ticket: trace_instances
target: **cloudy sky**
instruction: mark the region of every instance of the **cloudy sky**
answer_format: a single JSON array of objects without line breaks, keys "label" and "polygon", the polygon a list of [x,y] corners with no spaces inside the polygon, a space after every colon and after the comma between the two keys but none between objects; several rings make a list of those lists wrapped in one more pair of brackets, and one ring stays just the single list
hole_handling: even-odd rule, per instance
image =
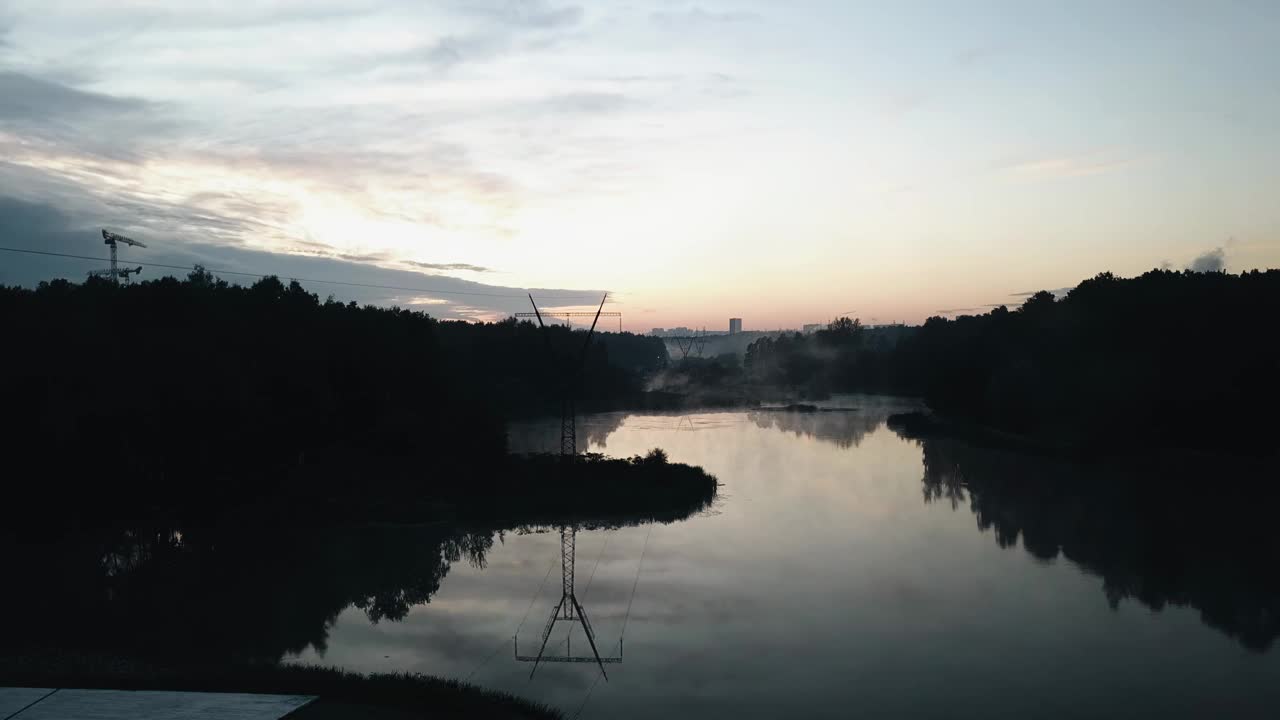
[{"label": "cloudy sky", "polygon": [[[893,2],[606,0],[288,0],[245,2],[202,0],[3,0],[0,4],[0,244],[102,256],[95,228],[107,226],[151,243],[130,258],[397,287],[394,291],[312,284],[319,294],[420,306],[444,317],[494,317],[523,307],[518,293],[536,287],[549,305],[584,305],[597,291],[611,290],[630,330],[679,324],[721,329],[732,314],[751,328],[794,326],[853,310],[864,319],[919,321],[934,312],[1018,301],[1019,292],[1066,287],[1105,269],[1132,275],[1157,266],[1280,267],[1280,2],[1252,2]],[[0,253],[0,282],[26,282],[55,273],[79,278],[93,263]]]}]

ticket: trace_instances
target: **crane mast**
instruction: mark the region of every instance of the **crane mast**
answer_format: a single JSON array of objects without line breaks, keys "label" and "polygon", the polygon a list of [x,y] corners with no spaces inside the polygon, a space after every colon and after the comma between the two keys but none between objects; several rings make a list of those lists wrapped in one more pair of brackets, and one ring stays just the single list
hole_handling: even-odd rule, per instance
[{"label": "crane mast", "polygon": [[105,244],[110,247],[110,268],[106,270],[96,270],[88,273],[92,276],[99,276],[108,277],[114,282],[119,282],[122,277],[127,283],[130,275],[140,273],[143,267],[139,266],[134,268],[118,268],[118,244],[123,243],[130,246],[146,248],[145,243],[102,229],[101,233]]}]

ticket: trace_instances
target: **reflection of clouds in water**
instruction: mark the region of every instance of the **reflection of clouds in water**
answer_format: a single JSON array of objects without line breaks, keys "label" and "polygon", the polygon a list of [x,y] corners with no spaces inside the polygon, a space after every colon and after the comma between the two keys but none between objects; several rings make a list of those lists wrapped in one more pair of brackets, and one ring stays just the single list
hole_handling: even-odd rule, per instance
[{"label": "reflection of clouds in water", "polygon": [[[846,449],[859,446],[864,437],[883,425],[889,415],[919,409],[919,403],[911,399],[868,395],[838,395],[826,400],[809,403],[818,408],[818,412],[799,412],[765,408],[757,410],[737,409],[721,409],[701,411],[646,412],[642,413],[616,412],[580,416],[578,423],[580,446],[595,452],[608,452],[608,438],[625,425],[629,432],[697,432],[735,428],[748,419],[759,427],[822,440]],[[512,422],[508,426],[508,440],[511,451],[517,453],[558,452],[560,427],[557,417]]]},{"label": "reflection of clouds in water", "polygon": [[[720,513],[684,522],[578,533],[577,586],[604,654],[614,652],[630,602],[623,663],[593,690],[585,717],[845,717],[853,706],[864,716],[953,716],[955,698],[1006,672],[1011,690],[982,696],[991,717],[1031,717],[1048,694],[1067,692],[1076,678],[1035,671],[1050,651],[1056,665],[1118,678],[1138,666],[1154,687],[1189,687],[1192,699],[1235,697],[1248,710],[1267,699],[1280,655],[1249,654],[1200,624],[1251,633],[1264,626],[1273,579],[1252,560],[1260,555],[1217,524],[1195,532],[1161,533],[1137,510],[1160,497],[1108,498],[1104,481],[1095,491],[1056,496],[1044,481],[1060,479],[1044,463],[1022,456],[1019,465],[1001,466],[983,452],[905,441],[890,430],[865,431],[895,408],[841,399],[838,406],[861,408],[858,413],[782,414],[788,426],[745,412],[587,416],[579,427],[621,455],[667,446],[673,459],[705,466],[726,484],[717,500]],[[528,677],[529,665],[512,659],[512,635],[518,631],[521,651],[536,643],[560,591],[559,533],[514,530],[486,543],[441,548],[441,537],[415,543],[413,532],[388,543],[337,537],[277,562],[242,554],[244,566],[282,569],[231,593],[250,614],[222,612],[245,634],[264,637],[263,622],[301,621],[292,648],[318,636],[328,653],[305,649],[294,658],[362,671],[431,673],[461,679],[554,705],[572,715],[598,676],[593,665],[551,665]],[[1160,706],[1125,683],[1098,682],[1080,702],[1080,715],[1105,716],[1120,703],[1141,703],[1140,711]],[[399,608],[407,585],[429,592],[400,622],[373,622],[350,598],[384,597],[386,607]],[[1002,552],[988,536],[974,531],[974,516],[945,507],[952,497],[959,508],[973,502],[981,526],[1041,556],[1063,555],[1073,561],[1035,567],[1024,553]],[[1103,575],[1106,590],[1144,599],[1109,611],[1088,572]],[[515,434],[558,442],[558,419],[528,424]],[[1157,618],[1144,608],[1188,604],[1202,615],[1173,608]],[[278,555],[289,545],[275,539],[252,547]],[[559,624],[549,644],[559,652],[567,633]],[[484,549],[484,568],[471,564],[467,549]],[[587,646],[579,627],[572,639],[574,655]],[[631,592],[648,535],[647,551],[634,598]],[[1209,523],[1203,514],[1188,513],[1186,525]],[[1205,560],[1187,570],[1179,557]],[[928,500],[920,502],[922,464]]]},{"label": "reflection of clouds in water", "polygon": [[[606,437],[614,454],[627,455],[660,445],[676,460],[703,465],[726,484],[717,498],[722,514],[654,528],[627,628],[625,662],[593,691],[586,717],[776,717],[792,715],[844,717],[856,706],[862,715],[950,717],[957,697],[1001,673],[1009,673],[1013,690],[983,697],[992,717],[1031,717],[1046,695],[1066,690],[1070,678],[1021,670],[1041,666],[1048,647],[1062,666],[1094,668],[1103,678],[1143,666],[1153,682],[1179,686],[1185,676],[1165,661],[1171,655],[1184,656],[1200,697],[1231,695],[1255,707],[1266,692],[1257,672],[1240,667],[1239,651],[1203,629],[1193,615],[1170,611],[1154,635],[1149,614],[1107,610],[1094,583],[1069,562],[1038,568],[974,531],[972,518],[920,500],[921,462],[943,477],[962,478],[957,467],[878,427],[889,414],[907,409],[895,404],[834,398],[833,407],[859,407],[858,413],[776,413],[722,412],[616,415],[601,426],[615,427]],[[471,623],[462,608],[475,598],[478,629],[506,647],[474,680],[574,712],[596,676],[591,666],[542,667],[530,683],[526,666],[510,659],[510,635],[547,567],[534,562],[517,568],[515,583],[494,576],[503,554],[555,558],[559,540],[553,535],[512,538],[512,546],[493,551],[488,571],[457,567],[433,603],[437,611],[455,591],[460,614],[437,615],[438,622]],[[612,538],[584,603],[604,649],[616,646],[646,528],[626,528]],[[1105,716],[1121,702],[1134,703],[1131,687],[1098,683],[1079,709],[1082,715]],[[521,650],[536,637],[559,593],[557,564],[521,635]],[[462,676],[483,658],[483,648],[471,660],[436,659],[418,669]],[[578,543],[578,585],[588,576],[605,536]],[[513,595],[506,624],[492,615],[483,598],[492,593]],[[1008,524],[998,506],[982,509],[996,531]],[[543,429],[553,448],[558,439],[557,419]],[[959,478],[953,482],[958,505],[969,501]],[[550,643],[559,647],[565,637],[559,628]]]},{"label": "reflection of clouds in water", "polygon": [[857,447],[865,437],[884,423],[885,418],[851,411],[813,412],[773,411],[757,411],[751,413],[752,420],[761,428],[771,428],[801,436],[814,438],[835,444],[842,448]]},{"label": "reflection of clouds in water", "polygon": [[[743,413],[739,411],[714,411],[701,413],[682,412],[633,414],[628,412],[601,413],[580,417],[577,425],[580,449],[586,448],[593,452],[609,454],[608,438],[626,424],[629,431],[702,431],[735,427],[743,421]],[[559,452],[560,428],[558,418],[541,418],[514,422],[508,425],[508,445],[512,453]]]}]

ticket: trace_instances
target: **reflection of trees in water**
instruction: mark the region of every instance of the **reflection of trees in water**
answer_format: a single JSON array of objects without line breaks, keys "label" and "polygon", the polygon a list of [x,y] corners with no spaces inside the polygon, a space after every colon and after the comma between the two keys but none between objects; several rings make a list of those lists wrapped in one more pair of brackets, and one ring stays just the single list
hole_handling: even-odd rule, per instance
[{"label": "reflection of trees in water", "polygon": [[832,443],[843,449],[857,447],[865,437],[883,424],[889,413],[861,411],[828,411],[806,412],[778,410],[751,411],[750,416],[757,426],[766,429],[775,429]]},{"label": "reflection of trees in water", "polygon": [[[442,526],[384,526],[342,529],[319,527],[197,529],[137,529],[103,532],[50,542],[19,536],[0,537],[13,592],[0,593],[0,634],[8,646],[92,650],[155,658],[161,661],[275,660],[310,647],[324,653],[330,628],[344,609],[356,607],[373,623],[403,620],[414,606],[428,603],[454,564],[463,561],[482,569],[501,529],[471,530]],[[683,507],[674,496],[657,495],[657,506],[638,516],[612,512],[604,499],[552,515],[530,510],[528,524],[512,525],[519,531],[538,531],[562,523],[598,528],[682,520],[706,508],[714,494],[691,497]],[[635,483],[619,482],[619,488],[634,487]]]},{"label": "reflection of trees in water", "polygon": [[925,501],[946,500],[956,507],[967,499],[981,530],[991,529],[1000,547],[1014,547],[1020,537],[1027,552],[1045,561],[1062,556],[1103,579],[1103,589],[1112,607],[1129,597],[1156,611],[1168,605],[1196,607],[1204,623],[1232,637],[1251,650],[1264,651],[1280,636],[1280,577],[1274,571],[1280,556],[1280,542],[1270,530],[1276,491],[1254,478],[1271,476],[1256,468],[1211,466],[1125,467],[1073,464],[1013,452],[977,448],[946,438],[922,439],[925,470],[923,481]]},{"label": "reflection of trees in water", "polygon": [[[508,448],[515,453],[558,452],[560,447],[560,426],[558,418],[542,418],[544,419],[513,422],[507,426]],[[607,437],[620,428],[628,413],[619,412],[595,414],[580,416],[577,427],[580,442],[584,437],[588,447],[607,448]]]},{"label": "reflection of trees in water", "polygon": [[335,532],[300,529],[278,532],[260,530],[161,532],[130,531],[112,537],[80,538],[53,546],[24,546],[15,576],[23,579],[24,593],[6,593],[0,601],[2,633],[15,644],[26,642],[48,647],[92,648],[155,655],[163,659],[232,657],[273,660],[311,646],[324,652],[329,628],[342,610],[352,605],[362,610],[371,622],[403,619],[412,606],[428,602],[453,564],[464,559],[480,565],[493,542],[493,533],[445,532],[437,530],[383,528]]}]

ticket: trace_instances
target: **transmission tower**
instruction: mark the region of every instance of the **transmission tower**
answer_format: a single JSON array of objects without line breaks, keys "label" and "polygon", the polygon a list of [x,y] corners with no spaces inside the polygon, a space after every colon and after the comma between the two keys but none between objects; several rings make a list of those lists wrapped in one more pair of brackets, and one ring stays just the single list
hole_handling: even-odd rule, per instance
[{"label": "transmission tower", "polygon": [[687,359],[690,349],[694,351],[697,357],[701,358],[703,354],[708,338],[705,327],[698,334],[691,336],[670,337],[669,339],[674,341],[681,353],[681,359]]},{"label": "transmission tower", "polygon": [[[560,387],[561,443],[560,453],[562,457],[571,457],[576,455],[576,416],[575,397],[585,364],[590,342],[607,298],[607,292],[602,301],[584,341],[580,357],[576,365],[571,364],[567,369]],[[541,315],[530,293],[529,298],[543,335],[548,352],[554,363],[556,359],[550,343],[550,339]]]},{"label": "transmission tower", "polygon": [[[585,318],[597,315],[589,312],[541,312],[541,317],[548,317],[563,318],[569,321],[573,318]],[[622,312],[600,312],[597,317],[613,317],[618,319],[618,333],[622,332]],[[517,312],[513,316],[520,319],[525,319],[537,317],[539,313]]]},{"label": "transmission tower", "polygon": [[[520,655],[518,644],[518,634],[512,638],[515,659],[520,662],[533,662],[530,679],[541,662],[572,663],[586,663],[595,662],[599,667],[604,679],[608,680],[604,665],[622,663],[622,641],[620,637],[617,656],[600,656],[596,645],[595,635],[585,610],[576,597],[574,589],[576,542],[576,528],[560,527],[562,567],[562,596],[553,609],[541,635],[540,647],[536,656]],[[570,638],[566,637],[564,655],[546,655],[547,642],[557,622],[580,623],[592,651],[592,656],[572,655]]]},{"label": "transmission tower", "polygon": [[117,249],[118,243],[123,243],[127,245],[145,248],[147,247],[144,243],[111,232],[103,228],[101,232],[105,244],[110,247],[110,268],[106,270],[95,270],[90,272],[89,276],[101,276],[108,277],[114,282],[118,283],[122,277],[127,283],[131,274],[139,274],[143,267],[127,268],[118,268]]}]

